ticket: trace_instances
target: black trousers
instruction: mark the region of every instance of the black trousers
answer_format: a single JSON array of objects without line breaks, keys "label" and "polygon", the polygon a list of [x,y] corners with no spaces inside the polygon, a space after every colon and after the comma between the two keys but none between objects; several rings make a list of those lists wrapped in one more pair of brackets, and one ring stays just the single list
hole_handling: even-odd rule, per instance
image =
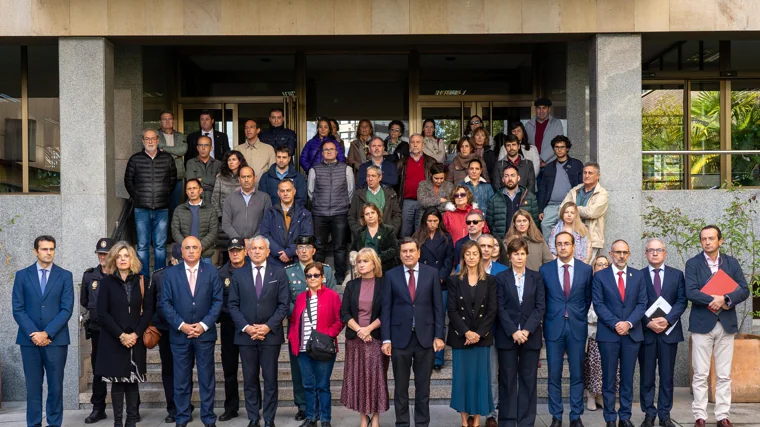
[{"label": "black trousers", "polygon": [[540,354],[540,350],[529,350],[517,345],[513,349],[507,350],[498,349],[499,369],[499,427],[524,427],[533,426],[536,418],[537,392],[537,371]]},{"label": "black trousers", "polygon": [[432,347],[424,348],[419,342],[414,331],[412,332],[410,342],[406,348],[393,347],[391,359],[395,382],[394,406],[395,410],[397,427],[410,427],[409,400],[409,395],[408,391],[412,369],[415,376],[415,398],[414,423],[415,427],[427,427],[430,421],[429,405],[430,395],[430,382],[435,354]]},{"label": "black trousers", "polygon": [[[263,417],[265,422],[272,422],[275,418],[278,401],[278,385],[277,381],[278,367],[278,359],[281,347],[280,345],[263,345],[258,344],[239,346],[243,369],[245,405],[249,420],[255,422],[259,422],[259,412],[263,407]],[[260,373],[264,382],[263,405],[259,377]]]},{"label": "black trousers", "polygon": [[170,332],[167,330],[160,330],[161,334],[162,334],[159,341],[159,352],[161,363],[161,369],[162,381],[166,402],[167,414],[173,417],[176,416],[176,406],[174,400],[173,380],[174,376],[173,372],[174,366],[169,337]]},{"label": "black trousers", "polygon": [[[93,410],[104,411],[106,407],[107,385],[102,379],[102,377],[98,375],[93,375],[93,380],[91,402],[93,406]],[[94,330],[90,329],[92,349],[91,347],[91,365],[93,372],[94,372],[98,355],[98,347],[100,330]]]},{"label": "black trousers", "polygon": [[324,262],[326,246],[331,236],[332,242],[335,266],[334,264],[336,281],[341,284],[346,275],[347,255],[347,242],[350,235],[347,219],[347,215],[327,216],[320,216],[314,215],[313,219],[315,234],[317,241],[317,252],[315,255],[315,261]]},{"label": "black trousers", "polygon": [[220,317],[221,341],[221,360],[223,371],[225,392],[224,411],[238,411],[240,402],[239,396],[237,376],[239,363],[239,347],[234,344],[235,330],[236,329],[228,313],[221,313]]}]

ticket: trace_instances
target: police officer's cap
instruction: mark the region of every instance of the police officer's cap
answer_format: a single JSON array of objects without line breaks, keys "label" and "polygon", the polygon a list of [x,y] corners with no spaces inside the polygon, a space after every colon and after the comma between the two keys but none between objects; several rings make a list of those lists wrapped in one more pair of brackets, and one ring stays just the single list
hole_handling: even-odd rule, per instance
[{"label": "police officer's cap", "polygon": [[176,260],[182,260],[181,244],[177,243],[175,243],[172,248],[171,255],[171,257],[175,259]]},{"label": "police officer's cap", "polygon": [[245,243],[244,239],[237,237],[232,237],[234,238],[230,238],[228,245],[228,250],[235,249],[245,249]]},{"label": "police officer's cap", "polygon": [[542,106],[552,107],[552,102],[550,99],[542,97],[535,100],[534,105],[535,107]]},{"label": "police officer's cap", "polygon": [[315,236],[311,235],[301,235],[296,238],[296,245],[307,245],[316,246],[316,240]]},{"label": "police officer's cap", "polygon": [[113,245],[113,240],[109,238],[100,238],[96,245],[95,253],[107,253],[109,252]]}]

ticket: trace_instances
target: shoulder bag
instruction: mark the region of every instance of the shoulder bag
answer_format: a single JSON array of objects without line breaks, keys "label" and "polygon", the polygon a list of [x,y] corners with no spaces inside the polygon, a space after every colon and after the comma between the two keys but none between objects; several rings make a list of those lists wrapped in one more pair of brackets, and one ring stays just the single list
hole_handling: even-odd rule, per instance
[{"label": "shoulder bag", "polygon": [[[161,337],[161,333],[155,326],[149,325],[144,332],[142,337],[144,345],[147,349],[151,349],[155,348],[158,344]],[[140,275],[140,280],[141,302],[141,308],[140,315],[142,316],[143,312],[144,294],[144,276]]]},{"label": "shoulder bag", "polygon": [[329,361],[336,357],[337,351],[336,345],[334,339],[328,335],[317,331],[312,317],[309,299],[307,297],[306,302],[307,315],[313,324],[313,328],[309,339],[306,345],[306,352],[308,356],[315,360],[322,361]]}]

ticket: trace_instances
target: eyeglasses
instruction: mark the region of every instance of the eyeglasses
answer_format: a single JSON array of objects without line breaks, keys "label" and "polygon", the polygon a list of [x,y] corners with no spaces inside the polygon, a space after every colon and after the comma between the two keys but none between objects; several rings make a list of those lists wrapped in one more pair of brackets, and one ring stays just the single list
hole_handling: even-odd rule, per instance
[{"label": "eyeglasses", "polygon": [[651,248],[646,250],[646,252],[650,254],[658,254],[665,253],[665,249],[659,248]]},{"label": "eyeglasses", "polygon": [[398,128],[392,128],[391,127],[390,132],[399,133],[402,131]]},{"label": "eyeglasses", "polygon": [[573,246],[574,243],[572,242],[559,242],[554,245],[557,247],[569,247]]},{"label": "eyeglasses", "polygon": [[321,276],[321,274],[319,273],[315,274],[305,274],[306,279],[311,279],[320,278]]},{"label": "eyeglasses", "polygon": [[560,149],[567,149],[567,146],[557,146],[559,145],[553,147],[555,150]]},{"label": "eyeglasses", "polygon": [[144,137],[143,140],[146,141],[158,141],[159,138],[157,137]]},{"label": "eyeglasses", "polygon": [[467,194],[465,193],[457,193],[453,196],[456,198],[463,198],[467,196]]},{"label": "eyeglasses", "polygon": [[480,223],[482,221],[480,220],[466,220],[466,224],[469,225],[476,225]]},{"label": "eyeglasses", "polygon": [[611,255],[612,254],[616,256],[626,256],[630,254],[630,252],[628,251],[611,251]]},{"label": "eyeglasses", "polygon": [[609,267],[609,264],[604,262],[599,262],[601,263],[597,263],[593,266],[598,267],[602,267],[604,268]]},{"label": "eyeglasses", "polygon": [[473,121],[471,121],[470,124],[473,125],[477,125],[481,124],[481,121],[475,120]]}]

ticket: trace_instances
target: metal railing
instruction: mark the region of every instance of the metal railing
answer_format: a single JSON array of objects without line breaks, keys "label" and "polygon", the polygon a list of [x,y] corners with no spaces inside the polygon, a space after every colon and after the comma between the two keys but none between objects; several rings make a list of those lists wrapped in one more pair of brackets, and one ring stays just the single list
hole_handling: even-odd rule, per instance
[{"label": "metal railing", "polygon": [[134,204],[131,198],[125,202],[118,219],[114,225],[111,235],[111,239],[115,241],[124,240],[124,234],[127,233],[127,227],[135,221],[130,221],[130,218],[132,218],[134,210]]},{"label": "metal railing", "polygon": [[708,155],[712,154],[723,155],[760,155],[760,150],[661,150],[644,150],[641,155]]}]

